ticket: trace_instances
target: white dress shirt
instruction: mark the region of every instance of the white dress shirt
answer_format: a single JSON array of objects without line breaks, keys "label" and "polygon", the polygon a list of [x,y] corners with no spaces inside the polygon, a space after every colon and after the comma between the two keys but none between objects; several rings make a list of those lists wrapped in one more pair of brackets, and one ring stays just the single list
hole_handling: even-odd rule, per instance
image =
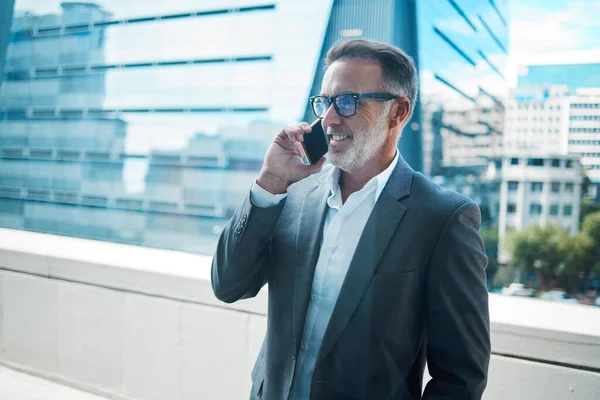
[{"label": "white dress shirt", "polygon": [[[351,194],[343,205],[339,181],[342,171],[335,166],[330,172],[327,179],[331,194],[326,201],[328,206],[323,229],[321,248],[313,278],[310,301],[308,306],[301,344],[297,359],[291,394],[292,399],[306,399],[310,398],[311,381],[320,347],[345,277],[362,233],[373,208],[398,162],[400,153],[396,152],[396,156],[388,168],[372,179],[360,190]],[[287,196],[287,194],[274,195],[254,183],[250,195],[252,203],[260,207],[274,206]]]}]

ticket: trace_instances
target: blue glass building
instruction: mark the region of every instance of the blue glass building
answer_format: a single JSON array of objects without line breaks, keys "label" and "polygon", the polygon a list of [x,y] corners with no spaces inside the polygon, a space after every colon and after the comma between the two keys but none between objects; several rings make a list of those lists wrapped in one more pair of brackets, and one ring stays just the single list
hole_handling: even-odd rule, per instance
[{"label": "blue glass building", "polygon": [[[98,0],[91,2],[67,2],[59,0],[15,0],[10,28],[5,21],[0,27],[0,51],[3,31],[7,43],[0,95],[0,226],[211,254],[221,229],[257,175],[270,140],[284,124],[304,120],[313,121],[306,99],[319,91],[323,72],[323,59],[330,45],[345,37],[363,37],[396,44],[415,58],[420,72],[421,90],[417,109],[399,144],[402,154],[415,169],[434,175],[480,167],[494,156],[503,118],[504,65],[507,51],[507,1],[484,0],[269,0],[177,0],[149,2],[144,0]],[[1,5],[10,11],[10,1]]]}]

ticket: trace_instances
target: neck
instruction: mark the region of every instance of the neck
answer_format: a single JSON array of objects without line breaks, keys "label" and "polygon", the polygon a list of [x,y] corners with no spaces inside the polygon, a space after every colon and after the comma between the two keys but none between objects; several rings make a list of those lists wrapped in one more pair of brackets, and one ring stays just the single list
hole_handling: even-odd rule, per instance
[{"label": "neck", "polygon": [[353,193],[362,189],[369,181],[389,167],[393,160],[396,154],[396,150],[394,147],[393,152],[389,152],[385,157],[381,157],[368,163],[360,169],[352,172],[342,171],[342,174],[340,178],[340,186],[342,197],[342,202],[345,203],[346,199]]}]

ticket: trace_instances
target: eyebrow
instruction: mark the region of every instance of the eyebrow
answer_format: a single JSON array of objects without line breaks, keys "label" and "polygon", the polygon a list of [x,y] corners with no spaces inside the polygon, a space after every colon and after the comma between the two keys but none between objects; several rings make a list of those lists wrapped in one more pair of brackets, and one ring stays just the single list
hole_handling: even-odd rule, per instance
[{"label": "eyebrow", "polygon": [[319,96],[323,96],[332,97],[339,95],[346,94],[352,94],[359,93],[361,92],[353,91],[343,91],[336,94],[332,95],[331,96],[326,94],[320,93]]}]

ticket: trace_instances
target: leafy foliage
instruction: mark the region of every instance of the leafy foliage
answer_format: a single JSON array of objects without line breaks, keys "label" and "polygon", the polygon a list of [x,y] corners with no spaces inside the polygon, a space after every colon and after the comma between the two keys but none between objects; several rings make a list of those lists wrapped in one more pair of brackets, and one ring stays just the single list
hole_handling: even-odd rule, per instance
[{"label": "leafy foliage", "polygon": [[511,264],[513,267],[522,266],[526,272],[533,272],[537,274],[541,277],[541,289],[545,290],[551,287],[553,281],[557,274],[558,270],[562,265],[566,259],[566,253],[567,247],[565,243],[569,238],[567,231],[559,226],[550,224],[543,228],[537,225],[532,226],[510,235],[508,239],[508,245],[512,252]]},{"label": "leafy foliage", "polygon": [[559,276],[570,291],[586,289],[588,280],[600,274],[600,211],[588,214],[583,221],[581,232],[571,236],[562,227],[555,225],[549,225],[542,227],[535,225],[517,232],[512,232],[507,235],[507,247],[512,252],[511,267],[522,267],[525,272],[533,272],[541,278],[541,290],[548,290]]},{"label": "leafy foliage", "polygon": [[489,228],[484,228],[480,230],[480,235],[484,243],[486,254],[488,258],[488,264],[486,269],[486,273],[488,282],[488,287],[493,287],[492,283],[497,272],[499,267],[498,262],[498,226],[496,225]]}]

